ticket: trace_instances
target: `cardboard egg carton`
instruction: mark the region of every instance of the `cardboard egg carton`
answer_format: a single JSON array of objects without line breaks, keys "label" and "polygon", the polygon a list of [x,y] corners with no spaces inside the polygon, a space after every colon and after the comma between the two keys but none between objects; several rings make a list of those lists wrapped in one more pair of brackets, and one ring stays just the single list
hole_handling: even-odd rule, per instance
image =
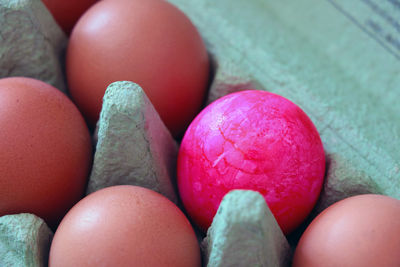
[{"label": "cardboard egg carton", "polygon": [[[329,205],[348,196],[366,193],[384,194],[400,199],[400,106],[397,102],[400,96],[400,49],[393,40],[400,40],[391,23],[362,1],[329,0],[323,1],[300,0],[291,2],[256,0],[249,1],[235,0],[170,0],[192,20],[204,38],[213,63],[213,73],[207,103],[229,93],[246,89],[263,89],[282,95],[297,104],[309,115],[321,135],[327,159],[327,168],[324,187],[319,200],[309,220]],[[93,138],[96,147],[93,166],[88,185],[88,193],[110,185],[131,184],[147,187],[163,194],[181,207],[177,193],[175,166],[179,145],[170,134],[141,87],[131,82],[115,82],[107,88],[98,126]],[[259,193],[240,190],[229,193],[224,199],[207,234],[198,234],[204,257],[204,266],[286,266],[290,264],[292,249]],[[15,76],[29,76],[48,82],[64,92],[66,87],[63,75],[63,60],[67,39],[40,0],[0,1],[0,77]],[[0,266],[10,266],[18,258],[18,266],[44,266],[51,238],[50,230],[44,231],[40,219],[21,214],[0,217]],[[27,234],[23,227],[31,223],[36,220],[34,229],[41,237],[39,247],[36,234]],[[10,254],[10,246],[14,251],[31,251],[20,258]],[[293,248],[302,228],[288,238]],[[387,17],[397,10],[381,6]],[[377,33],[376,24],[382,29]]]},{"label": "cardboard egg carton", "polygon": [[62,30],[55,22],[52,16],[40,0],[21,0],[17,1],[9,0],[0,0],[0,77],[23,76],[35,78],[47,82],[65,93],[67,89],[63,72],[65,47],[66,48],[68,39]]}]

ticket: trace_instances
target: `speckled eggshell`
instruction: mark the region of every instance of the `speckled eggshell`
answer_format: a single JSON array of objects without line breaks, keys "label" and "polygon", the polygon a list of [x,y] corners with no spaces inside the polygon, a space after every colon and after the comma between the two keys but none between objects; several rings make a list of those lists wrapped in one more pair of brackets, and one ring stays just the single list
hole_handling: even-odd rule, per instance
[{"label": "speckled eggshell", "polygon": [[322,266],[327,267],[345,266],[358,267],[396,267],[400,266],[400,200],[383,195],[367,194],[347,198],[332,205],[319,214],[306,229],[299,242],[296,249],[293,261],[293,267],[318,267]]},{"label": "speckled eggshell", "polygon": [[66,56],[66,73],[71,96],[91,126],[94,126],[99,117],[103,97],[106,89],[109,84],[116,81],[132,81],[141,86],[149,98],[167,127],[175,137],[180,137],[196,114],[200,111],[206,92],[209,74],[209,60],[205,45],[198,31],[186,15],[168,1],[160,0],[114,0],[112,1],[100,1],[90,8],[78,21],[71,34]]},{"label": "speckled eggshell", "polygon": [[74,104],[62,93],[51,85],[35,79],[22,77],[0,78],[0,216],[9,214],[32,213],[45,220],[51,228],[55,229],[63,217],[72,206],[81,199],[84,194],[86,184],[92,161],[92,146],[88,129],[82,116]]},{"label": "speckled eggshell", "polygon": [[138,186],[122,185],[104,188],[89,195],[83,199],[69,211],[62,221],[55,234],[50,250],[49,267],[76,266],[84,267],[95,266],[115,266],[122,267],[126,266],[167,267],[171,266],[178,267],[201,267],[200,249],[193,229],[184,214],[169,200],[160,194],[148,189]]},{"label": "speckled eggshell", "polygon": [[313,123],[299,107],[290,101],[282,97],[265,91],[249,90],[231,94],[217,100],[205,108],[193,121],[186,132],[181,144],[178,159],[178,184],[180,196],[189,215],[204,231],[209,227],[223,197],[227,192],[233,189],[249,189],[258,191],[262,194],[283,231],[286,235],[297,227],[306,217],[313,207],[319,195],[323,182],[325,163],[324,151],[320,137]]}]

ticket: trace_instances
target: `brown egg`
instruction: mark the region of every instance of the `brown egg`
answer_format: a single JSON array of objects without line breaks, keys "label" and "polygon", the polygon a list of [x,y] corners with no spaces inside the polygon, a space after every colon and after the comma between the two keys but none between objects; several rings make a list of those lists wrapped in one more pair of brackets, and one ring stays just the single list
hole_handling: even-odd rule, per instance
[{"label": "brown egg", "polygon": [[100,1],[90,8],[78,21],[71,34],[66,57],[66,71],[71,96],[89,123],[92,127],[98,119],[102,104],[102,99],[108,85],[112,82],[126,80],[138,83],[144,90],[159,114],[164,123],[175,136],[181,135],[194,117],[199,112],[205,96],[208,82],[209,70],[209,61],[207,52],[202,39],[195,27],[183,12],[165,0],[113,0],[111,1]]},{"label": "brown egg", "polygon": [[83,197],[92,160],[92,146],[88,129],[82,116],[74,104],[62,93],[52,86],[36,79],[20,77],[13,77],[0,79],[0,215],[20,213],[25,212],[32,213],[44,219],[48,225],[55,229],[58,224],[70,208]]},{"label": "brown egg", "polygon": [[92,5],[99,0],[67,0],[69,1],[61,0],[42,0],[53,16],[56,21],[64,31],[65,33],[69,35],[73,27],[82,14]]},{"label": "brown egg", "polygon": [[65,217],[56,232],[50,250],[49,266],[53,267],[66,266],[116,266],[120,267],[127,266],[158,266],[191,267],[200,266],[201,262],[199,246],[193,230],[189,222],[179,208],[165,197],[153,191],[140,187],[127,185],[110,187],[103,189],[91,194],[75,205]]},{"label": "brown egg", "polygon": [[316,217],[303,234],[296,249],[293,261],[293,267],[384,267],[400,267],[400,200],[395,199],[387,196],[368,194],[351,197],[338,202],[329,207]]}]

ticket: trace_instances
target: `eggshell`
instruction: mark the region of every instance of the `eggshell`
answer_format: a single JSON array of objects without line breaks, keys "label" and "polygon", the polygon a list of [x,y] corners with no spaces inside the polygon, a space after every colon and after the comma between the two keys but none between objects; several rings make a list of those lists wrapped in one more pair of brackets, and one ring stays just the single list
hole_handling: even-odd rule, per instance
[{"label": "eggshell", "polygon": [[92,5],[99,0],[67,0],[69,1],[61,0],[42,0],[53,16],[58,24],[59,24],[65,33],[69,35],[71,31],[75,24],[84,12]]},{"label": "eggshell", "polygon": [[140,85],[144,90],[160,115],[163,121],[174,136],[182,134],[190,122],[199,111],[205,97],[209,71],[209,61],[205,46],[197,30],[186,16],[179,10],[171,4],[163,0],[114,0],[112,1],[100,1],[87,11],[78,22],[71,35],[67,53],[66,71],[71,95],[75,102],[91,125],[95,124],[99,117],[103,96],[108,85],[116,81],[131,81]]},{"label": "eggshell", "polygon": [[72,266],[143,266],[150,267],[171,266],[178,267],[182,266],[193,267],[201,265],[200,252],[196,237],[190,223],[177,206],[160,194],[148,189],[136,186],[125,185],[105,188],[89,195],[72,208],[62,221],[56,232],[51,246],[49,262],[49,267]]},{"label": "eggshell", "polygon": [[283,97],[265,91],[249,90],[228,95],[217,100],[205,108],[190,125],[182,141],[178,157],[178,185],[181,198],[188,213],[199,226],[205,230],[209,227],[213,218],[224,195],[232,189],[249,189],[258,191],[263,195],[282,230],[287,234],[299,225],[306,217],[313,207],[319,195],[323,182],[325,166],[324,150],[318,133],[312,122],[304,112],[296,105]]},{"label": "eggshell", "polygon": [[50,85],[35,79],[18,77],[0,79],[0,215],[20,213],[32,213],[44,219],[53,229],[66,213],[83,195],[92,160],[92,147],[88,129],[82,116],[74,104],[62,93]]},{"label": "eggshell", "polygon": [[400,267],[400,200],[395,199],[387,196],[367,194],[348,198],[338,202],[329,207],[316,217],[308,227],[302,236],[296,249],[293,262],[294,267],[318,267],[322,266],[327,267],[347,266],[352,267],[375,267],[379,266],[392,267]]}]

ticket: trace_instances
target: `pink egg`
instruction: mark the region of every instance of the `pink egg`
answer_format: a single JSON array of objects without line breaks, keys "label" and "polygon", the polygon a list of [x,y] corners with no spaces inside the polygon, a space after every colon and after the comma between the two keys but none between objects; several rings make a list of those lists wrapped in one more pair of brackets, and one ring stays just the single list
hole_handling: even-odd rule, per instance
[{"label": "pink egg", "polygon": [[196,117],[187,130],[181,144],[178,160],[178,182],[179,192],[185,208],[192,219],[204,230],[209,227],[223,197],[228,192],[233,189],[248,189],[260,192],[264,197],[282,230],[286,235],[296,228],[307,216],[314,206],[322,187],[325,169],[325,159],[323,147],[320,137],[313,123],[299,107],[290,101],[280,96],[265,91],[249,90],[231,94],[217,100],[208,106]]}]

